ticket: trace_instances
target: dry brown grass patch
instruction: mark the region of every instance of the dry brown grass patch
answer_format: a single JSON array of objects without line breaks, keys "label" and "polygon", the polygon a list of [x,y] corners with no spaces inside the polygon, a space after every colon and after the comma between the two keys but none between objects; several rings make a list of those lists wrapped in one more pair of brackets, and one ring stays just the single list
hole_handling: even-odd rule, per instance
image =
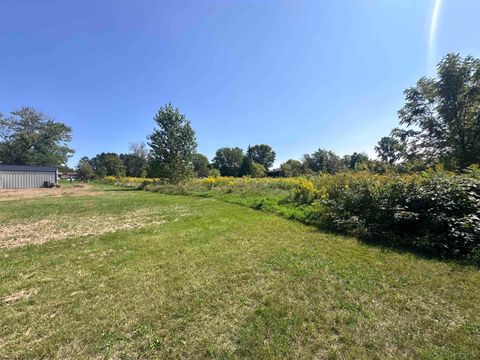
[{"label": "dry brown grass patch", "polygon": [[19,189],[0,189],[0,201],[18,200],[27,199],[31,199],[43,197],[52,197],[75,196],[81,196],[92,195],[96,193],[99,194],[100,192],[94,190],[90,185],[84,184],[79,184],[71,187],[49,188]]},{"label": "dry brown grass patch", "polygon": [[[98,214],[87,217],[79,217],[65,216],[45,219],[23,223],[8,223],[0,225],[0,248],[9,248],[33,244],[41,244],[48,241],[57,240],[93,235],[100,235],[117,231],[161,224],[166,221],[159,212],[158,209],[146,208],[115,215],[108,215]],[[184,216],[188,214],[184,209],[175,209],[175,215],[180,216]]]}]

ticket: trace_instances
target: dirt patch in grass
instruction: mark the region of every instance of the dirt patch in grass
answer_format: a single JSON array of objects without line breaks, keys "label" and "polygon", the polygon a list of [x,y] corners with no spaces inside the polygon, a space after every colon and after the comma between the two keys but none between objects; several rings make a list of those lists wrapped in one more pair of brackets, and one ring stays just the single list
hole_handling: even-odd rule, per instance
[{"label": "dirt patch in grass", "polygon": [[24,189],[0,189],[0,201],[18,200],[25,199],[32,199],[42,197],[53,197],[76,196],[84,196],[88,195],[99,194],[100,192],[96,191],[90,186],[86,184],[79,184],[74,186],[55,188],[46,188]]},{"label": "dirt patch in grass", "polygon": [[[8,248],[22,246],[32,244],[41,244],[48,241],[65,239],[84,236],[105,234],[127,229],[131,229],[161,224],[167,221],[157,209],[146,208],[120,214],[116,215],[97,215],[86,217],[82,217],[74,218],[70,216],[58,217],[39,220],[26,223],[9,223],[0,225],[0,248]],[[174,213],[177,218],[188,214],[184,209],[174,208]]]}]

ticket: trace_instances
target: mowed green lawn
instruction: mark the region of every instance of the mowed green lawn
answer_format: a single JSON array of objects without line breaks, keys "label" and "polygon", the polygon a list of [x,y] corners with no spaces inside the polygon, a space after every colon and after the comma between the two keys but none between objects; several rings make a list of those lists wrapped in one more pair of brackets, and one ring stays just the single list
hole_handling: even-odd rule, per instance
[{"label": "mowed green lawn", "polygon": [[97,186],[91,189],[54,196],[0,195],[0,358],[140,358],[261,358],[384,359],[388,358],[471,359],[480,357],[480,273],[478,269],[365,245],[354,239],[321,233],[313,228],[269,214],[212,199],[165,195]]}]

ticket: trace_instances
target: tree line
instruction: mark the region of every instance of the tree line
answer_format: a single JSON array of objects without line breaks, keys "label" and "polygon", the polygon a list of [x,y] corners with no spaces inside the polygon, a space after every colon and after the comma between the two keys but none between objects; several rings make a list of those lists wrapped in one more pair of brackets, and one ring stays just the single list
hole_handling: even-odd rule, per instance
[{"label": "tree line", "polygon": [[[370,159],[366,153],[356,153],[342,157],[329,150],[319,149],[311,154],[305,154],[301,160],[289,159],[273,174],[284,176],[296,176],[320,172],[333,173],[344,171],[368,171],[381,173],[386,171],[411,172],[422,170],[439,164],[446,169],[460,171],[472,164],[480,163],[480,60],[469,56],[463,58],[458,54],[447,54],[438,65],[436,78],[421,78],[415,86],[405,90],[405,104],[398,113],[400,126],[379,141],[374,148],[379,159]],[[78,175],[84,179],[107,176],[161,177],[175,183],[193,176],[245,176],[260,177],[268,175],[276,157],[275,151],[267,144],[250,145],[245,151],[238,147],[224,147],[217,150],[212,161],[198,152],[195,132],[186,116],[170,103],[159,109],[154,118],[156,126],[152,133],[147,136],[147,143],[135,143],[130,145],[130,152],[125,154],[101,153],[92,158],[82,157],[77,166]],[[69,146],[72,129],[65,124],[54,120],[32,108],[24,107],[6,116],[0,113],[0,163],[17,164],[65,166],[68,159],[75,152]]]}]

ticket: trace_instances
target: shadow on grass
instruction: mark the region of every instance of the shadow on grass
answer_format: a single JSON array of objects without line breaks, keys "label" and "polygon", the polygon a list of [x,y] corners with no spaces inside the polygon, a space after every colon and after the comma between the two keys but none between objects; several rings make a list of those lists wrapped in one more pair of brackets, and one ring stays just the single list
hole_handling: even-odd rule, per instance
[{"label": "shadow on grass", "polygon": [[480,263],[469,259],[439,254],[425,249],[415,247],[406,243],[410,237],[400,237],[387,234],[380,235],[373,237],[369,237],[354,235],[339,231],[324,228],[301,221],[300,222],[313,227],[316,232],[326,234],[349,237],[357,240],[366,246],[379,249],[383,251],[391,251],[400,254],[410,254],[420,259],[439,261],[444,263],[453,264],[461,266],[468,266],[480,269]]},{"label": "shadow on grass", "polygon": [[102,191],[109,192],[125,192],[138,191],[142,191],[142,189],[134,188],[119,188],[117,189],[102,189]]}]

